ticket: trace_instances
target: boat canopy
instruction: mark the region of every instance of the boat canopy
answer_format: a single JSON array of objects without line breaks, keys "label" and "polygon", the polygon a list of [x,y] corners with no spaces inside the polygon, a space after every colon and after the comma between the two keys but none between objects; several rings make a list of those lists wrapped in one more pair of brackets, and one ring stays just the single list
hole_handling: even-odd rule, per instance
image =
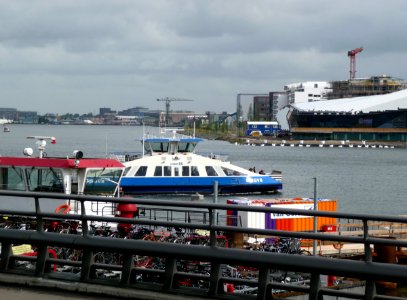
[{"label": "boat canopy", "polygon": [[148,138],[143,140],[144,146],[145,151],[150,154],[157,153],[171,153],[169,154],[182,153],[193,152],[196,146],[200,142],[204,139],[196,138]]},{"label": "boat canopy", "polygon": [[118,189],[118,184],[124,170],[124,166],[116,160],[112,159],[82,159],[80,160],[68,158],[43,158],[21,157],[0,157],[0,190],[6,190],[29,191],[54,192],[70,194],[73,193],[84,194],[103,194],[114,195]]}]

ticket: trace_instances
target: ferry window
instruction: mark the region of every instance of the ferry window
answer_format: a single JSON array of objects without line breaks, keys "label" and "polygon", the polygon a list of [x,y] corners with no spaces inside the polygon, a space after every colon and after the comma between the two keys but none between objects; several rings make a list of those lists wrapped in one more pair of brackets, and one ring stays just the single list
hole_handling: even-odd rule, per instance
[{"label": "ferry window", "polygon": [[205,167],[207,175],[210,176],[218,176],[218,175],[215,170],[212,166],[207,166]]},{"label": "ferry window", "polygon": [[162,176],[162,167],[160,166],[156,166],[154,174],[154,176]]},{"label": "ferry window", "polygon": [[146,176],[147,170],[147,166],[140,166],[136,173],[135,172],[135,176]]},{"label": "ferry window", "polygon": [[40,191],[59,192],[63,192],[63,185],[62,174],[60,170],[56,170],[51,168],[47,169],[42,169],[35,168],[26,170],[28,185],[30,191]]},{"label": "ferry window", "polygon": [[23,173],[22,169],[18,168],[0,168],[0,189],[9,190],[17,190],[21,191],[25,190],[25,186],[23,178]]},{"label": "ferry window", "polygon": [[245,175],[239,172],[240,171],[233,170],[223,167],[222,168],[222,169],[226,176],[234,176]]},{"label": "ferry window", "polygon": [[86,179],[84,192],[87,194],[97,193],[98,194],[105,193],[103,194],[113,195],[118,187],[118,183],[122,173],[122,169],[90,169],[86,174]]},{"label": "ferry window", "polygon": [[163,167],[164,171],[164,176],[171,176],[171,167],[169,166],[165,166]]},{"label": "ferry window", "polygon": [[178,152],[192,152],[196,146],[197,143],[184,142],[180,142],[178,145]]},{"label": "ferry window", "polygon": [[127,175],[131,168],[132,167],[129,167],[125,168],[124,173],[123,171],[123,176]]},{"label": "ferry window", "polygon": [[198,166],[197,168],[197,166],[191,166],[191,176],[199,176]]},{"label": "ferry window", "polygon": [[157,152],[168,152],[169,143],[167,142],[161,142],[157,143],[149,143],[151,147],[152,151]]},{"label": "ferry window", "polygon": [[182,169],[182,176],[190,176],[189,167],[187,166],[183,166]]},{"label": "ferry window", "polygon": [[176,167],[174,169],[174,176],[179,176],[179,169],[180,168]]}]

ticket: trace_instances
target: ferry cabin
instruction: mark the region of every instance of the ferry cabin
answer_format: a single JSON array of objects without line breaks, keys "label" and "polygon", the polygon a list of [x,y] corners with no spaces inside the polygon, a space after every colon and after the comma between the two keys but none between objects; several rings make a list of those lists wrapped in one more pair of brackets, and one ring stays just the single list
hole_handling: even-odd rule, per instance
[{"label": "ferry cabin", "polygon": [[[15,157],[0,157],[0,190],[6,190],[28,192],[45,192],[73,194],[113,195],[117,193],[119,181],[125,167],[118,161],[111,159],[99,159],[53,158]],[[3,197],[0,202],[0,207],[3,209],[31,211],[34,210],[34,201],[23,201],[23,198],[18,199],[7,197]],[[53,212],[60,205],[62,200],[42,199],[41,210]],[[77,204],[71,208],[78,210]]]}]

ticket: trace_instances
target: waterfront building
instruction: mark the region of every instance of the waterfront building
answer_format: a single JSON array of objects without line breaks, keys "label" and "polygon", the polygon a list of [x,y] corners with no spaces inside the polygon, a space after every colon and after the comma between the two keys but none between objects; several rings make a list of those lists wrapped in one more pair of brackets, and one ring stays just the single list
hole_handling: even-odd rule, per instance
[{"label": "waterfront building", "polygon": [[266,96],[254,96],[253,99],[253,116],[252,120],[262,121],[269,120],[271,115],[272,107],[272,102],[269,96],[268,95]]},{"label": "waterfront building", "polygon": [[270,91],[268,96],[255,96],[253,99],[254,120],[259,121],[277,121],[282,125],[281,127],[288,130],[288,126],[285,118],[281,119],[279,116],[281,110],[292,104],[299,103],[320,101],[327,99],[327,94],[332,91],[330,83],[323,81],[312,81],[307,82],[293,83],[284,86],[284,91]]},{"label": "waterfront building", "polygon": [[288,104],[288,96],[286,92],[270,92],[269,94],[269,98],[270,98],[272,102],[272,106],[271,117],[269,120],[273,121],[277,121],[277,114],[279,110],[280,110]]},{"label": "waterfront building", "polygon": [[319,101],[327,99],[327,94],[332,91],[331,85],[329,82],[321,81],[312,81],[307,82],[293,83],[284,86],[284,90],[287,94],[288,100],[288,104],[295,104],[302,103]]},{"label": "waterfront building", "polygon": [[378,95],[391,93],[405,89],[407,87],[405,82],[401,79],[386,75],[379,76],[372,76],[368,78],[357,78],[349,80],[343,81],[331,81],[332,91],[327,94],[327,99],[334,99],[355,97],[366,96]]},{"label": "waterfront building", "polygon": [[115,115],[116,113],[116,111],[114,111],[110,108],[103,107],[105,108],[99,108],[99,114],[100,116],[111,115]]},{"label": "waterfront building", "polygon": [[142,107],[137,106],[137,107],[127,109],[118,112],[118,115],[127,116],[135,116],[142,117],[148,110],[148,108]]},{"label": "waterfront building", "polygon": [[0,108],[0,118],[8,119],[9,120],[13,120],[13,121],[17,119],[18,113],[17,109],[13,108]]},{"label": "waterfront building", "polygon": [[188,116],[195,113],[192,111],[173,111],[175,112],[170,112],[169,117],[170,115],[171,120],[170,124],[182,126],[188,121]]},{"label": "waterfront building", "polygon": [[38,115],[36,111],[18,111],[17,109],[13,108],[0,108],[0,118],[5,118],[3,119],[11,120],[12,122],[24,124],[34,124],[38,123],[39,118]]},{"label": "waterfront building", "polygon": [[292,104],[284,109],[280,116],[282,120],[285,116],[294,138],[299,139],[308,139],[363,140],[407,141],[407,89],[395,92],[381,95],[336,99],[314,102]]},{"label": "waterfront building", "polygon": [[268,96],[253,96],[253,120],[258,121],[276,121],[276,116],[279,110],[288,104],[288,98],[286,92],[278,91],[269,92]]},{"label": "waterfront building", "polygon": [[18,111],[17,114],[16,119],[15,117],[14,121],[22,124],[38,124],[39,118],[39,117],[36,111]]}]

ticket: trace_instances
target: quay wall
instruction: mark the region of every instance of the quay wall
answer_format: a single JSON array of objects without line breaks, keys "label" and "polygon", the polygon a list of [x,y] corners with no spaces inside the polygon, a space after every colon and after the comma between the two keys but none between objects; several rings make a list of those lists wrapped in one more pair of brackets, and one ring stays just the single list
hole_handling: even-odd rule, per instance
[{"label": "quay wall", "polygon": [[407,148],[407,143],[398,141],[399,142],[391,141],[366,141],[334,140],[304,140],[282,139],[278,139],[262,137],[263,138],[241,138],[234,143],[245,145],[264,146],[271,146],[306,147],[323,147],[364,148]]}]

